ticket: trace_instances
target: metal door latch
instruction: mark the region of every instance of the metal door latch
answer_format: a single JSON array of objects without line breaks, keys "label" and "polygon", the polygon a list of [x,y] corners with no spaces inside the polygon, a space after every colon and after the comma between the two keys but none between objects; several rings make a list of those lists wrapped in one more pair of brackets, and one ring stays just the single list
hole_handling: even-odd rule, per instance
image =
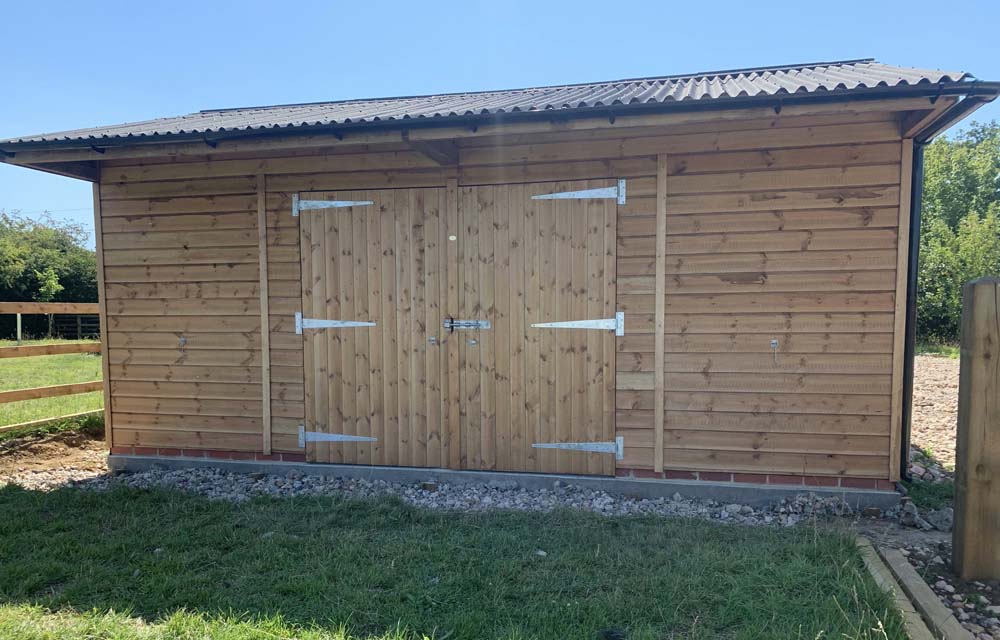
[{"label": "metal door latch", "polygon": [[462,330],[489,329],[491,328],[491,324],[489,320],[479,320],[446,318],[443,322],[443,327],[449,331]]}]

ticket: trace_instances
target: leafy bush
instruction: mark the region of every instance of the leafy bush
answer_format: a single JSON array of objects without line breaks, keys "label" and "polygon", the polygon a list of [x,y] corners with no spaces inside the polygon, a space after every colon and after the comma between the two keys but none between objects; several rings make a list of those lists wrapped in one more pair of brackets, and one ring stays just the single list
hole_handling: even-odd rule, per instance
[{"label": "leafy bush", "polygon": [[1000,125],[994,122],[988,125],[973,124],[970,129],[955,139],[940,139],[931,144],[925,152],[925,179],[918,281],[917,316],[917,334],[920,341],[956,342],[959,337],[963,283],[987,275],[1000,275]]}]

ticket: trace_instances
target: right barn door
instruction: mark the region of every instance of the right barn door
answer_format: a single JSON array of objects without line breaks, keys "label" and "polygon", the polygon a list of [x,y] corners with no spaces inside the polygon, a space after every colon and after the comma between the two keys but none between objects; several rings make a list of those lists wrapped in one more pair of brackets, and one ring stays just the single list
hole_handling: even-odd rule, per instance
[{"label": "right barn door", "polygon": [[616,179],[566,182],[462,187],[459,202],[458,272],[459,306],[451,334],[458,338],[461,439],[461,464],[464,468],[557,473],[614,475],[617,449],[614,426],[616,329],[622,325],[615,308],[616,222],[620,188]]}]

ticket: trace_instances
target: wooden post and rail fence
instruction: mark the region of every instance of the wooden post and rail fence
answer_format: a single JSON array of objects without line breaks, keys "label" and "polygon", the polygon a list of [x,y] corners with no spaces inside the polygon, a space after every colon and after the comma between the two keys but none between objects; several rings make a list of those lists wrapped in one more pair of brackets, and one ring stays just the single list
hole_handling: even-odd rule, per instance
[{"label": "wooden post and rail fence", "polygon": [[[100,353],[102,349],[100,342],[83,342],[21,346],[21,314],[98,314],[98,303],[45,303],[23,302],[0,302],[0,314],[17,314],[18,346],[8,347],[0,347],[0,359],[82,353]],[[0,391],[0,404],[99,391],[103,389],[103,380],[4,391]],[[38,421],[14,425],[0,426],[0,431],[22,428],[35,424],[76,416],[54,416]]]}]

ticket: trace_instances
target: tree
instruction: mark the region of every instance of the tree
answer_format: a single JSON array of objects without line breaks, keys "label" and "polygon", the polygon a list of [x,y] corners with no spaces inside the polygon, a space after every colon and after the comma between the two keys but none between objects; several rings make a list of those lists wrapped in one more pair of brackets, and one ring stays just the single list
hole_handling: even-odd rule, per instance
[{"label": "tree", "polygon": [[964,282],[986,275],[1000,275],[1000,125],[994,122],[987,125],[973,123],[969,129],[954,139],[942,138],[929,145],[925,153],[925,171],[917,301],[918,339],[957,342],[961,309],[961,287]]},{"label": "tree", "polygon": [[[0,301],[23,302],[97,302],[96,255],[85,246],[89,235],[83,227],[73,223],[57,221],[48,216],[34,221],[16,212],[8,213],[0,210]],[[0,316],[0,334],[10,334],[11,318]],[[38,331],[37,327],[29,327],[29,331]]]}]

